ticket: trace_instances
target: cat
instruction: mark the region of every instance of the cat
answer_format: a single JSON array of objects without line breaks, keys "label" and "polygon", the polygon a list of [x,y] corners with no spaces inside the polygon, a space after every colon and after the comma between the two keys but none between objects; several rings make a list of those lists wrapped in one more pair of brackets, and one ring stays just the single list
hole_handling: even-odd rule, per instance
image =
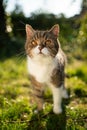
[{"label": "cat", "polygon": [[59,25],[57,24],[55,25],[49,30],[42,31],[38,30],[34,30],[31,25],[27,24],[26,25],[26,38],[25,49],[27,56],[28,71],[30,75],[31,85],[32,83],[34,101],[37,103],[37,107],[39,111],[43,109],[43,105],[44,101],[43,97],[45,85],[48,85],[52,92],[53,98],[53,112],[56,114],[58,114],[62,112],[62,108],[61,104],[62,102],[62,98],[68,98],[68,96],[67,92],[65,88],[65,74],[64,70],[65,70],[66,57],[63,51],[62,51],[60,43],[58,39],[59,33]]}]

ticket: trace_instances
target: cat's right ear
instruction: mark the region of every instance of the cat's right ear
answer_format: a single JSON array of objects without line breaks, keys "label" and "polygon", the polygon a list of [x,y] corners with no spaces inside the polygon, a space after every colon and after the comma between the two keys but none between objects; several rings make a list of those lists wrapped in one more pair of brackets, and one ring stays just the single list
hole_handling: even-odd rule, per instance
[{"label": "cat's right ear", "polygon": [[35,32],[33,28],[28,24],[26,24],[26,34],[28,39],[33,36],[34,32]]}]

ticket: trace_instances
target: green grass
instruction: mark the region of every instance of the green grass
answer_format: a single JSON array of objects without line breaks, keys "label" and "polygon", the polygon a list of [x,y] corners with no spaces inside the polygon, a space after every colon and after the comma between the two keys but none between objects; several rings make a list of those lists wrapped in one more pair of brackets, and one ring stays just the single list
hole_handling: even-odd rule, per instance
[{"label": "green grass", "polygon": [[66,70],[71,77],[68,79],[66,79],[66,85],[68,90],[70,94],[70,98],[68,100],[64,100],[63,103],[63,113],[59,115],[57,115],[53,114],[52,109],[52,97],[49,90],[46,92],[45,97],[46,103],[46,107],[44,110],[37,114],[34,113],[35,106],[31,106],[29,102],[30,96],[29,98],[30,87],[29,89],[30,83],[26,67],[26,60],[25,58],[23,62],[20,62],[20,60],[16,58],[10,58],[0,62],[0,130],[50,130],[86,130],[87,128],[87,63],[79,61],[75,61],[74,63],[68,65],[67,70]]}]

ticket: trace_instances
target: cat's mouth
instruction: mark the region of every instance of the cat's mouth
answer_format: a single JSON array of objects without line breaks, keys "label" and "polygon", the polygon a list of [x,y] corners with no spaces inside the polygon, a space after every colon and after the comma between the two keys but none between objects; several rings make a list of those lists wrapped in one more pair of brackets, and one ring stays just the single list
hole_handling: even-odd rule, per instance
[{"label": "cat's mouth", "polygon": [[44,54],[44,53],[40,51],[38,54]]},{"label": "cat's mouth", "polygon": [[39,52],[38,55],[41,56],[45,56],[47,55],[42,52]]},{"label": "cat's mouth", "polygon": [[33,54],[38,55],[42,55],[46,56],[49,55],[49,52],[47,48],[44,48],[40,50],[36,47],[37,48],[33,49]]}]

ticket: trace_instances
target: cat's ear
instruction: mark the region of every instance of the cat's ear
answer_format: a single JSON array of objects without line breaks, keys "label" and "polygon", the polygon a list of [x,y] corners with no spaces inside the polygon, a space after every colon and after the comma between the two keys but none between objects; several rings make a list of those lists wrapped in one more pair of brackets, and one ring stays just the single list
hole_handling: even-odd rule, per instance
[{"label": "cat's ear", "polygon": [[31,38],[29,37],[33,36],[34,32],[35,32],[33,28],[28,24],[26,24],[26,32],[27,38]]},{"label": "cat's ear", "polygon": [[53,26],[50,30],[51,34],[52,32],[57,38],[59,34],[59,25],[57,24]]}]

